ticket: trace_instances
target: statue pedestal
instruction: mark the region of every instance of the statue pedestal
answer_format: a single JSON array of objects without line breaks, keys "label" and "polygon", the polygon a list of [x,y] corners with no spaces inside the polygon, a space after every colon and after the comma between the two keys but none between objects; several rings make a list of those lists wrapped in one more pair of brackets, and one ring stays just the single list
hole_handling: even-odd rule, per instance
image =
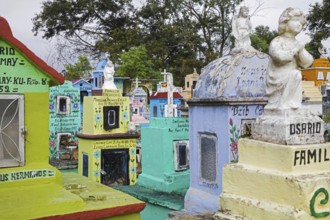
[{"label": "statue pedestal", "polygon": [[328,203],[328,191],[330,188],[330,144],[296,145],[284,145],[276,144],[255,140],[243,138],[239,140],[239,162],[226,165],[223,170],[223,191],[220,197],[220,206],[221,211],[215,215],[215,219],[237,219],[270,220],[277,219],[286,220],[298,219],[305,220],[325,217],[330,215],[330,203]]},{"label": "statue pedestal", "polygon": [[254,124],[252,129],[253,131],[252,135],[253,139],[274,143],[291,145],[310,144],[318,144],[324,142],[324,124],[321,118],[316,115],[310,113],[309,109],[305,108],[302,108],[297,110],[287,109],[272,110],[266,109],[263,115],[257,118]]}]

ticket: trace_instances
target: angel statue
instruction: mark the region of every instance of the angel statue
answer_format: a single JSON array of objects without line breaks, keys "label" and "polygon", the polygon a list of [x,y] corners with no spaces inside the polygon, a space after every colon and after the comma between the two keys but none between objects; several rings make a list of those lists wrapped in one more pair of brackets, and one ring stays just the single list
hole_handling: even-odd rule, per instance
[{"label": "angel statue", "polygon": [[250,35],[252,32],[252,25],[250,20],[249,11],[248,7],[244,6],[242,6],[239,11],[239,14],[234,16],[234,17],[232,21],[232,34],[235,38],[235,48],[231,51],[234,53],[248,51],[255,51],[255,50],[251,45]]},{"label": "angel statue", "polygon": [[107,60],[107,62],[105,66],[103,71],[104,79],[104,83],[102,87],[102,89],[114,90],[117,89],[116,85],[114,83],[114,73],[115,75],[114,65],[110,59],[110,53],[108,52],[105,53],[105,57]]}]

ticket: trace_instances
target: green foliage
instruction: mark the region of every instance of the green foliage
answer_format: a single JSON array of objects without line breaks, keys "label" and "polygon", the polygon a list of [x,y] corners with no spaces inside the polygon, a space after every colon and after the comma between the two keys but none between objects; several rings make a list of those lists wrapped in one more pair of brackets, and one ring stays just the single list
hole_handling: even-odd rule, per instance
[{"label": "green foliage", "polygon": [[[60,36],[67,40],[61,48],[66,48],[69,44],[74,48],[75,54],[84,53],[98,58],[101,52],[109,51],[112,55],[112,61],[116,64],[121,64],[122,69],[127,68],[132,64],[125,65],[124,61],[119,59],[122,53],[127,53],[131,47],[138,47],[142,45],[146,48],[149,59],[153,65],[151,69],[159,71],[165,68],[173,74],[175,85],[182,85],[185,75],[193,72],[193,68],[200,69],[208,63],[229,51],[231,28],[231,20],[237,6],[243,0],[208,0],[204,1],[196,0],[147,0],[140,8],[134,8],[131,0],[45,0],[42,4],[42,10],[33,19],[33,30],[35,34],[42,33],[43,37],[47,39]],[[152,70],[143,74],[139,71],[138,75],[154,74]],[[121,74],[128,74],[129,70],[122,70]]]},{"label": "green foliage", "polygon": [[87,57],[82,55],[80,55],[77,62],[74,64],[68,64],[64,65],[66,69],[65,79],[69,80],[73,80],[82,78],[85,76],[89,76],[89,75],[93,68],[92,67]]},{"label": "green foliage", "polygon": [[324,40],[328,39],[330,36],[330,15],[329,11],[330,5],[330,0],[323,0],[322,3],[318,3],[318,2],[313,5],[310,5],[309,13],[307,17],[308,22],[307,25],[307,30],[309,30],[311,38],[311,42],[307,45],[307,48],[312,55],[316,58],[320,57],[319,51],[318,53],[318,48],[322,46],[321,41]]},{"label": "green foliage", "polygon": [[120,57],[122,63],[116,70],[116,71],[120,76],[124,76],[129,77],[133,79],[135,78],[146,79],[155,79],[160,78],[160,70],[156,70],[153,64],[152,60],[149,59],[149,56],[146,49],[144,45],[142,45],[138,47],[131,47],[129,51],[121,54]]},{"label": "green foliage", "polygon": [[323,116],[323,121],[326,123],[330,123],[330,109],[328,108]]},{"label": "green foliage", "polygon": [[268,54],[268,50],[270,42],[277,36],[277,32],[275,31],[276,30],[270,31],[268,26],[266,26],[260,25],[255,28],[255,30],[251,36],[250,35],[251,41],[251,45],[256,49],[260,51]]}]

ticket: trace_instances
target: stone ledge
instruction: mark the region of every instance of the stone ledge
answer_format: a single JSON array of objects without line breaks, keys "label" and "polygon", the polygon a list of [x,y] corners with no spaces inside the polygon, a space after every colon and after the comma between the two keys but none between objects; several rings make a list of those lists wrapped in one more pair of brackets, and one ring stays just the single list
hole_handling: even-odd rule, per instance
[{"label": "stone ledge", "polygon": [[255,123],[252,124],[252,138],[258,140],[273,143],[289,145],[315,144],[324,143],[324,123],[321,118],[316,115],[310,114],[309,109],[303,108],[298,110],[286,109],[273,110],[265,109],[264,114],[256,119]]}]

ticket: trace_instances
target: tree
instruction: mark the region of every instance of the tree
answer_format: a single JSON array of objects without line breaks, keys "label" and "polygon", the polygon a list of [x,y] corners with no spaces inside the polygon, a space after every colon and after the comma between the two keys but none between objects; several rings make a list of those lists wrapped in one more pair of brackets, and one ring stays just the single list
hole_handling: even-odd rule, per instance
[{"label": "tree", "polygon": [[132,78],[149,79],[159,79],[161,75],[160,74],[160,70],[155,69],[155,68],[151,59],[150,61],[145,45],[140,45],[142,46],[135,47],[131,47],[129,51],[121,54],[120,59],[122,63],[116,70],[116,71],[120,76],[124,76]]},{"label": "tree", "polygon": [[[147,0],[140,8],[134,8],[131,0],[119,0],[115,1],[105,0],[45,0],[42,4],[42,11],[33,18],[33,30],[35,34],[42,32],[44,38],[62,37],[58,48],[64,56],[68,54],[87,54],[91,57],[98,57],[101,52],[109,51],[112,55],[112,59],[115,64],[125,65],[119,58],[121,54],[128,52],[130,48],[144,45],[155,70],[161,70],[165,68],[173,74],[175,85],[182,85],[185,75],[192,72],[194,67],[199,69],[211,61],[229,51],[230,45],[229,37],[231,32],[231,21],[236,7],[242,0]],[[69,49],[75,51],[63,53]]]},{"label": "tree", "polygon": [[114,1],[104,0],[46,0],[42,2],[42,11],[33,17],[33,31],[36,35],[41,31],[44,38],[49,39],[54,37],[61,36],[66,40],[65,44],[72,46],[78,53],[82,52],[99,57],[100,51],[109,51],[115,55],[119,54],[122,50],[127,50],[132,46],[129,44],[135,41],[131,39],[140,39],[136,36],[138,33],[134,22],[135,10],[132,4],[132,0],[118,0]]},{"label": "tree", "polygon": [[80,55],[77,62],[74,64],[68,64],[64,65],[66,69],[65,79],[69,80],[73,80],[83,78],[90,75],[90,73],[92,70],[93,69],[87,57],[82,55]]},{"label": "tree", "polygon": [[268,54],[268,48],[271,41],[278,35],[277,31],[273,30],[274,31],[270,31],[269,27],[261,25],[256,27],[252,35],[250,36],[251,40],[251,45],[256,49],[260,51]]},{"label": "tree", "polygon": [[323,0],[322,3],[315,3],[314,5],[310,5],[309,13],[307,16],[308,23],[307,24],[307,28],[310,32],[311,40],[306,46],[309,51],[315,58],[319,58],[321,56],[320,55],[317,48],[322,47],[322,45],[321,41],[329,38],[330,36],[330,15],[329,11],[330,5],[330,0]]},{"label": "tree", "polygon": [[236,10],[237,5],[243,1],[241,0],[207,0],[203,1],[193,0],[184,0],[183,3],[191,20],[192,20],[197,27],[198,32],[201,33],[200,37],[202,38],[201,47],[198,49],[204,54],[205,62],[208,63],[214,59],[219,56],[223,56],[226,49],[230,48],[231,23],[232,17]]}]

